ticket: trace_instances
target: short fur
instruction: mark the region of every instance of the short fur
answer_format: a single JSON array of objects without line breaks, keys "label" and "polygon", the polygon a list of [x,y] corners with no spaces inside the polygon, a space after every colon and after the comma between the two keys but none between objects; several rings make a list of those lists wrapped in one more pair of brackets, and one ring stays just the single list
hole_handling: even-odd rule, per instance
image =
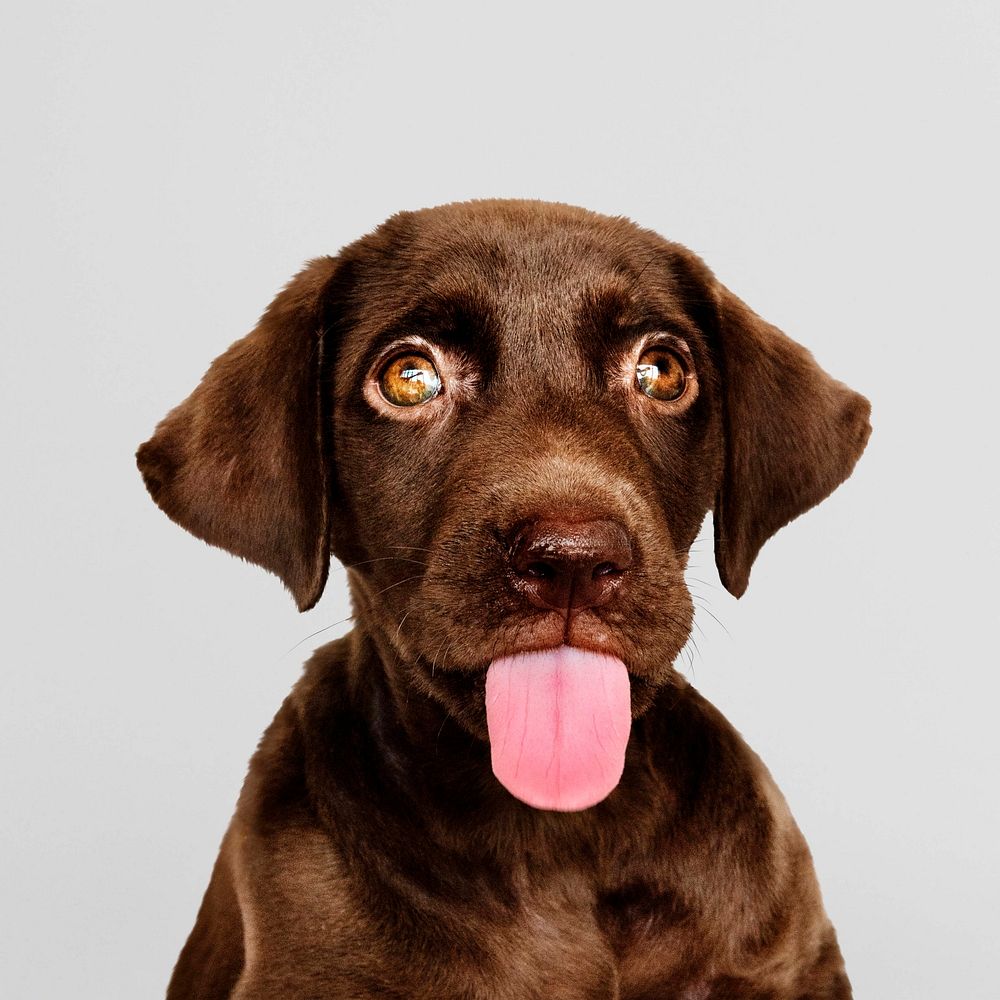
[{"label": "short fur", "polygon": [[[759,548],[771,534],[825,497],[849,475],[870,433],[867,400],[822,372],[808,352],[754,314],[689,251],[629,222],[558,204],[498,199],[401,213],[333,258],[314,260],[278,295],[254,331],[217,359],[193,394],[167,416],[137,456],[155,502],[184,528],[279,575],[304,610],[321,596],[331,550],[347,566],[356,624],[351,634],[318,650],[260,743],[193,930],[174,970],[168,998],[209,998],[646,998],[847,998],[851,994],[833,929],[823,910],[808,849],[765,767],[730,726],[672,667],[692,628],[693,607],[682,572],[706,511],[715,510],[716,558],[725,587],[741,596]],[[491,774],[483,695],[486,666],[495,657],[566,643],[614,654],[629,666],[634,721],[621,785],[603,802],[578,814],[537,811],[512,798]],[[509,540],[517,525],[539,517],[614,519],[629,533],[635,562],[607,605],[564,613],[531,606],[511,581]],[[391,341],[419,336],[447,361],[443,397],[402,414],[372,403],[372,372]],[[634,344],[659,330],[684,339],[697,379],[697,394],[681,407],[649,400],[634,385]]]}]

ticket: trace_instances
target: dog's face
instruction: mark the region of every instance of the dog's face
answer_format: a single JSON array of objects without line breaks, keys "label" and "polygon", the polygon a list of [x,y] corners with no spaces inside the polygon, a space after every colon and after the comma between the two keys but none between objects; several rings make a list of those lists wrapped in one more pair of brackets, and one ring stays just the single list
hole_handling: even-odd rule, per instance
[{"label": "dog's face", "polygon": [[423,685],[445,701],[453,713],[484,734],[482,682],[488,663],[505,655],[567,644],[612,654],[626,662],[633,678],[633,707],[640,712],[652,688],[666,681],[691,628],[692,604],[682,576],[688,549],[714,499],[722,468],[719,374],[710,341],[712,316],[711,278],[690,256],[629,227],[545,206],[467,207],[400,220],[383,234],[390,262],[362,255],[352,276],[356,305],[341,315],[334,377],[336,470],[349,525],[356,584]]},{"label": "dog's face", "polygon": [[488,664],[513,654],[568,645],[611,655],[628,666],[633,715],[643,713],[656,689],[673,679],[673,663],[689,635],[693,608],[683,576],[688,551],[708,510],[715,509],[716,558],[724,584],[739,596],[760,546],[773,532],[825,496],[848,475],[868,439],[868,402],[821,371],[807,352],[751,312],[690,252],[632,224],[561,205],[499,201],[467,203],[400,215],[334,257],[315,261],[278,296],[255,331],[217,360],[195,393],[168,416],[138,454],[140,466],[156,502],[190,531],[279,573],[304,609],[319,599],[331,550],[348,565],[354,597],[365,622],[397,653],[411,683],[439,699],[471,732],[486,736],[483,684]]}]

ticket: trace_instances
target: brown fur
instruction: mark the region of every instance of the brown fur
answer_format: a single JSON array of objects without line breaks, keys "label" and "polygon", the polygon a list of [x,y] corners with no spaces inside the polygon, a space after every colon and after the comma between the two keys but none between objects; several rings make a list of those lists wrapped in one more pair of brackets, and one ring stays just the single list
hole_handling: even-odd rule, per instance
[{"label": "brown fur", "polygon": [[[686,556],[708,509],[715,509],[717,563],[727,589],[742,595],[757,551],[772,533],[829,494],[850,473],[869,435],[867,401],[821,371],[809,353],[746,308],[688,251],[624,220],[540,202],[480,201],[398,215],[333,258],[315,260],[279,294],[254,331],[218,359],[190,398],[170,413],[137,458],[156,503],[188,530],[277,573],[304,610],[319,599],[331,551],[348,566],[356,623],[350,635],[318,650],[261,741],[195,925],[174,971],[169,998],[628,998],[845,998],[851,995],[832,927],[824,914],[807,847],[766,769],[730,726],[672,667],[692,624],[692,603],[683,579]],[[615,654],[629,666],[634,723],[621,784],[605,801],[580,813],[539,812],[512,798],[491,775],[483,696],[485,667],[495,657],[565,643]],[[566,613],[531,605],[511,582],[509,540],[517,525],[536,518],[611,519],[629,533],[633,563],[606,604]],[[432,403],[395,413],[372,396],[371,372],[382,351],[397,338],[420,337],[438,353],[447,391]],[[657,330],[685,341],[698,391],[677,404],[649,400],[630,382],[636,340]]]}]

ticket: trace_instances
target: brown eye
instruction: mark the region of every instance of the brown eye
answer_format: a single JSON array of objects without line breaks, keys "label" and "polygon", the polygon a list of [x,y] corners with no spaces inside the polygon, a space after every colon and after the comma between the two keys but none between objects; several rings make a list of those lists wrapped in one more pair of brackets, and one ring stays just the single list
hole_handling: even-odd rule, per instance
[{"label": "brown eye", "polygon": [[383,369],[379,376],[379,387],[382,395],[390,403],[397,406],[412,406],[427,402],[439,394],[442,385],[440,376],[432,361],[425,355],[414,353],[395,356]]},{"label": "brown eye", "polygon": [[640,357],[636,367],[636,376],[640,388],[649,397],[660,400],[673,401],[684,395],[687,387],[687,372],[683,363],[674,352],[663,347],[651,347],[644,351]]}]

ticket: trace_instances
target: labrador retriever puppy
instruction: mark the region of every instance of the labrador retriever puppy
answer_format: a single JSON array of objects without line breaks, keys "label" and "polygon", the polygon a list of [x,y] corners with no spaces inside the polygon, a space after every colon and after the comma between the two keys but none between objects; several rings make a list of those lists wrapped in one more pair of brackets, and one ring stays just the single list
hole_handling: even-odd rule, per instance
[{"label": "labrador retriever puppy", "polygon": [[708,510],[714,511],[715,557],[725,588],[742,596],[756,555],[770,535],[824,498],[850,474],[870,435],[868,402],[820,369],[809,352],[752,312],[690,251],[626,220],[545,202],[488,199],[399,214],[337,255],[314,260],[275,298],[254,330],[218,358],[190,397],[169,413],[138,451],[138,464],[155,503],[190,533],[275,572],[304,611],[322,595],[331,553],[346,565],[356,624],[350,634],[317,650],[258,747],[194,927],[174,970],[168,998],[406,998],[412,1000],[844,999],[852,995],[833,928],[825,914],[808,849],[768,771],[726,720],[674,669],[692,627],[693,607],[684,576],[688,551]]}]

